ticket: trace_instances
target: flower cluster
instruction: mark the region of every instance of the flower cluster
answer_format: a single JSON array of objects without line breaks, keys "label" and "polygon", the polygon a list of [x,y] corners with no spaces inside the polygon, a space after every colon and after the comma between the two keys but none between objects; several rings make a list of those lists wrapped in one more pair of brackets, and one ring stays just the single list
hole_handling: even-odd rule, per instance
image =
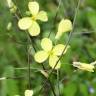
[{"label": "flower cluster", "polygon": [[[43,38],[41,41],[41,46],[43,50],[36,53],[34,57],[36,62],[40,63],[44,62],[49,56],[49,64],[53,69],[55,66],[55,69],[59,69],[61,65],[61,62],[57,60],[59,60],[59,56],[60,56],[65,53],[66,53],[66,52],[69,47],[69,45],[66,49],[64,53],[63,51],[65,47],[65,45],[61,44],[57,44],[57,45],[53,47],[52,41],[48,38]],[[37,22],[37,20],[42,20],[40,21],[46,22],[48,20],[47,13],[44,11],[39,11],[39,4],[35,1],[31,2],[29,2],[28,5],[29,10],[32,16],[28,17],[24,17],[19,20],[18,25],[20,29],[24,30],[28,30],[28,31],[31,36],[35,36],[39,35],[40,31],[40,28]],[[71,31],[72,29],[72,24],[70,20],[68,19],[62,19],[59,24],[58,26],[58,30],[56,35],[55,38],[55,39],[59,39],[63,34],[65,32]],[[55,63],[57,62],[58,64]]]}]

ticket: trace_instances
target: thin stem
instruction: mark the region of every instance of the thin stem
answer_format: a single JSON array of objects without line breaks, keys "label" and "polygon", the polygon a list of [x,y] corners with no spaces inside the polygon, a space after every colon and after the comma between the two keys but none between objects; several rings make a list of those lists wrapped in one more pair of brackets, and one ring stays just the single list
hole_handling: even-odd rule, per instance
[{"label": "thin stem", "polygon": [[54,27],[55,23],[59,10],[61,4],[61,0],[59,0],[59,2],[56,12],[55,16],[52,23],[52,29],[51,27],[50,31],[48,35],[48,39],[50,37],[52,30]]},{"label": "thin stem", "polygon": [[[15,68],[15,70],[27,70],[28,68],[29,67],[25,67],[21,68]],[[31,70],[38,70],[39,71],[43,69],[38,68],[30,67]]]},{"label": "thin stem", "polygon": [[[29,51],[28,54],[28,71],[29,83],[29,89],[31,89],[31,71],[30,66],[31,68],[30,61],[30,56]],[[29,48],[28,46],[27,51],[29,50]]]},{"label": "thin stem", "polygon": [[43,70],[47,70],[46,69],[43,63],[42,64]]},{"label": "thin stem", "polygon": [[[47,80],[49,83],[54,96],[56,96],[56,94],[54,90],[53,86],[49,78],[47,78]],[[42,64],[43,70],[47,70],[46,69],[43,63]],[[41,89],[42,89],[42,88],[41,87]]]},{"label": "thin stem", "polygon": [[15,13],[15,17],[16,17],[18,21],[20,19],[18,15],[16,14],[18,13]]},{"label": "thin stem", "polygon": [[1,77],[0,80],[1,81],[8,79],[21,79],[25,77],[21,76],[19,77]]},{"label": "thin stem", "polygon": [[59,78],[60,74],[59,76],[59,70],[57,70],[57,82],[58,92],[58,96],[60,96],[60,89],[59,82]]},{"label": "thin stem", "polygon": [[56,96],[56,94],[54,90],[53,86],[50,80],[51,79],[47,79],[49,83],[54,96]]},{"label": "thin stem", "polygon": [[31,41],[31,42],[33,46],[35,53],[36,51],[36,49],[34,45],[35,41],[34,43],[33,37],[32,40],[30,37]]}]

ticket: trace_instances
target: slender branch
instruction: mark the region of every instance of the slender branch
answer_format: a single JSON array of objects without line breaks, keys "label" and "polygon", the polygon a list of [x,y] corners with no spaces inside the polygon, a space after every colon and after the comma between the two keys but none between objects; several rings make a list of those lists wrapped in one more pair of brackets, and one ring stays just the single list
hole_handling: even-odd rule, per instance
[{"label": "slender branch", "polygon": [[0,80],[1,81],[8,79],[21,79],[25,77],[23,76],[19,76],[21,77],[1,77]]},{"label": "slender branch", "polygon": [[56,12],[55,16],[52,23],[52,29],[51,27],[50,31],[48,35],[48,39],[50,37],[52,30],[54,27],[55,23],[59,10],[61,3],[62,0],[59,0],[59,2]]},{"label": "slender branch", "polygon": [[53,86],[50,80],[51,79],[47,79],[49,83],[52,90],[54,96],[56,96],[56,94],[54,90]]},{"label": "slender branch", "polygon": [[58,92],[58,96],[60,96],[60,87],[59,84],[60,86],[59,82],[59,78],[60,74],[59,76],[59,70],[57,70],[57,82]]},{"label": "slender branch", "polygon": [[[47,78],[47,80],[49,83],[54,96],[56,96],[56,94],[54,90],[53,86],[49,78]],[[43,70],[47,70],[46,69],[43,63],[42,64]]]},{"label": "slender branch", "polygon": [[[29,67],[25,67],[21,68],[15,68],[15,70],[27,70],[28,68]],[[39,71],[43,69],[38,68],[30,67],[31,70],[38,70]]]},{"label": "slender branch", "polygon": [[[28,60],[28,71],[29,83],[29,89],[31,89],[31,78],[30,74],[31,76],[31,71],[30,66],[31,68],[30,61],[30,55],[28,50],[30,49],[28,47],[27,49],[28,53],[27,51],[28,55],[28,58],[27,56]],[[28,41],[29,41],[29,40],[28,39]]]}]

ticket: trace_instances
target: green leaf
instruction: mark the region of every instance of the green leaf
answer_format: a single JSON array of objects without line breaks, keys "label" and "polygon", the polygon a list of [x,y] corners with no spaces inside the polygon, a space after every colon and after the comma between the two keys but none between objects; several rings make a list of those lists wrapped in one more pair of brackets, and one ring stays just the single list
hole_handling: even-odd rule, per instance
[{"label": "green leaf", "polygon": [[64,92],[65,96],[75,96],[76,90],[77,92],[77,88],[76,84],[72,83],[70,83],[64,88]]},{"label": "green leaf", "polygon": [[87,87],[85,84],[80,84],[80,92],[81,92],[83,96],[88,96],[88,92]]},{"label": "green leaf", "polygon": [[87,13],[88,20],[92,28],[92,29],[96,30],[96,11],[95,10],[91,10],[91,8]]}]

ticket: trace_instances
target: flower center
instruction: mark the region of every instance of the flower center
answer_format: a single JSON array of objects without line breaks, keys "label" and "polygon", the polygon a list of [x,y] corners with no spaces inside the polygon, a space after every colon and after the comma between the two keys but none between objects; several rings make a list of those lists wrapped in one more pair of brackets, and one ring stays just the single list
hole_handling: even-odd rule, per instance
[{"label": "flower center", "polygon": [[54,52],[52,50],[48,52],[49,56],[55,55],[54,54]]},{"label": "flower center", "polygon": [[36,16],[32,16],[32,20],[36,21],[34,20],[36,20]]}]

